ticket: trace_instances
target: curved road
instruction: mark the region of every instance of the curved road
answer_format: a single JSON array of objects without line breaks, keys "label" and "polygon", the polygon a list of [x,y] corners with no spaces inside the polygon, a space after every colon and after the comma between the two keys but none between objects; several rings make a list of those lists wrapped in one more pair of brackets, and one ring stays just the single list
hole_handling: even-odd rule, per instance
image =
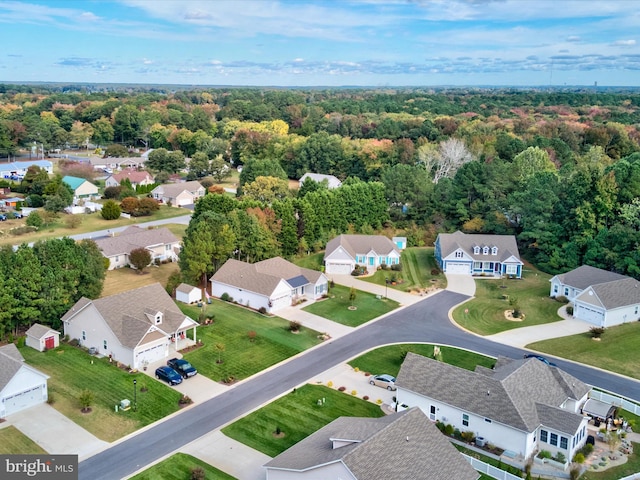
[{"label": "curved road", "polygon": [[[165,455],[253,410],[311,379],[316,375],[367,350],[391,343],[415,343],[426,342],[461,347],[492,356],[522,357],[524,350],[496,343],[460,330],[448,320],[448,310],[469,297],[455,293],[443,291],[386,317],[357,329],[349,334],[321,345],[250,379],[233,386],[226,392],[159,423],[81,462],[79,466],[79,479],[108,480],[125,477]],[[579,364],[557,360],[557,366],[587,383],[633,398],[640,398],[640,382]]]}]

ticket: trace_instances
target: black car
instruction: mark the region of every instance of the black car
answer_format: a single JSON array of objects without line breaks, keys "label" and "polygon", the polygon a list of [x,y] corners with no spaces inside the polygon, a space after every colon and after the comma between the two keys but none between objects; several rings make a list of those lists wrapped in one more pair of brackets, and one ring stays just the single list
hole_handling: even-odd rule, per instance
[{"label": "black car", "polygon": [[167,361],[167,365],[172,368],[179,373],[182,377],[187,378],[191,377],[197,374],[197,369],[191,365],[188,361],[183,359],[173,358]]},{"label": "black car", "polygon": [[161,366],[155,370],[155,375],[157,379],[162,380],[166,382],[170,385],[176,385],[182,383],[183,380],[181,375],[172,368],[168,366]]}]

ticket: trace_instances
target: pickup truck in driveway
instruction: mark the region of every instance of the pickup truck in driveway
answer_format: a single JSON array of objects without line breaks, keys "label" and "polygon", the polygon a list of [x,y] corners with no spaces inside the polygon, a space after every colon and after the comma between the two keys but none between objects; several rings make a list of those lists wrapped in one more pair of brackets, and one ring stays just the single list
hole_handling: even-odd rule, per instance
[{"label": "pickup truck in driveway", "polygon": [[167,365],[169,366],[179,373],[185,379],[193,376],[197,374],[197,369],[191,365],[188,361],[183,359],[173,358],[167,361]]}]

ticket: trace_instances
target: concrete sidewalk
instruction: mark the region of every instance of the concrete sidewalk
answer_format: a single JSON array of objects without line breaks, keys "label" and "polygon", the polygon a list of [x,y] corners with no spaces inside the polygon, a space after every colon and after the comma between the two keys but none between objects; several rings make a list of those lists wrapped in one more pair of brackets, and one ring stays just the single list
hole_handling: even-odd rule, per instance
[{"label": "concrete sidewalk", "polygon": [[353,327],[346,326],[302,310],[309,303],[305,303],[298,305],[284,308],[277,311],[276,315],[290,321],[296,321],[305,327],[328,335],[332,338],[337,338],[346,334],[352,331]]}]

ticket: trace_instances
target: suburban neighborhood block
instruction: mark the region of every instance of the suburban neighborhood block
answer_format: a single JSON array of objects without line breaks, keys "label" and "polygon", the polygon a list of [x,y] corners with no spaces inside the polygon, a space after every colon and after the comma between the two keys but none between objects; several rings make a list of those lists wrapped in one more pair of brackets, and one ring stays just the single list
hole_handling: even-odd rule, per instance
[{"label": "suburban neighborhood block", "polygon": [[267,313],[272,313],[305,300],[316,300],[328,292],[328,281],[326,276],[321,272],[300,267],[279,257],[275,257],[253,264],[230,259],[210,278],[212,296],[219,297],[226,293],[238,303],[257,310],[264,309]]},{"label": "suburban neighborhood block", "polygon": [[384,265],[392,266],[400,263],[401,251],[393,241],[383,235],[353,235],[343,234],[329,241],[326,248],[324,258],[325,271],[326,275],[337,274],[349,274],[354,270],[356,265],[366,267],[367,271],[371,273],[376,271],[379,266]]},{"label": "suburban neighborhood block", "polygon": [[451,234],[445,233],[438,234],[435,244],[435,257],[440,267],[444,273],[500,277],[504,275],[521,279],[523,263],[520,258],[515,236],[509,235],[466,234],[459,231]]},{"label": "suburban neighborhood block", "polygon": [[0,376],[0,419],[38,404],[46,402],[48,397],[47,380],[48,376],[25,363],[15,344],[11,343],[0,348],[0,368],[2,372]]},{"label": "suburban neighborhood block", "polygon": [[[83,297],[63,316],[64,334],[79,341],[80,345],[87,348],[94,348],[99,355],[108,356],[114,360],[135,369],[175,356],[175,352],[195,343],[197,322],[181,312],[159,282],[148,286],[93,300]],[[187,338],[186,334],[191,329],[192,339]]]}]

